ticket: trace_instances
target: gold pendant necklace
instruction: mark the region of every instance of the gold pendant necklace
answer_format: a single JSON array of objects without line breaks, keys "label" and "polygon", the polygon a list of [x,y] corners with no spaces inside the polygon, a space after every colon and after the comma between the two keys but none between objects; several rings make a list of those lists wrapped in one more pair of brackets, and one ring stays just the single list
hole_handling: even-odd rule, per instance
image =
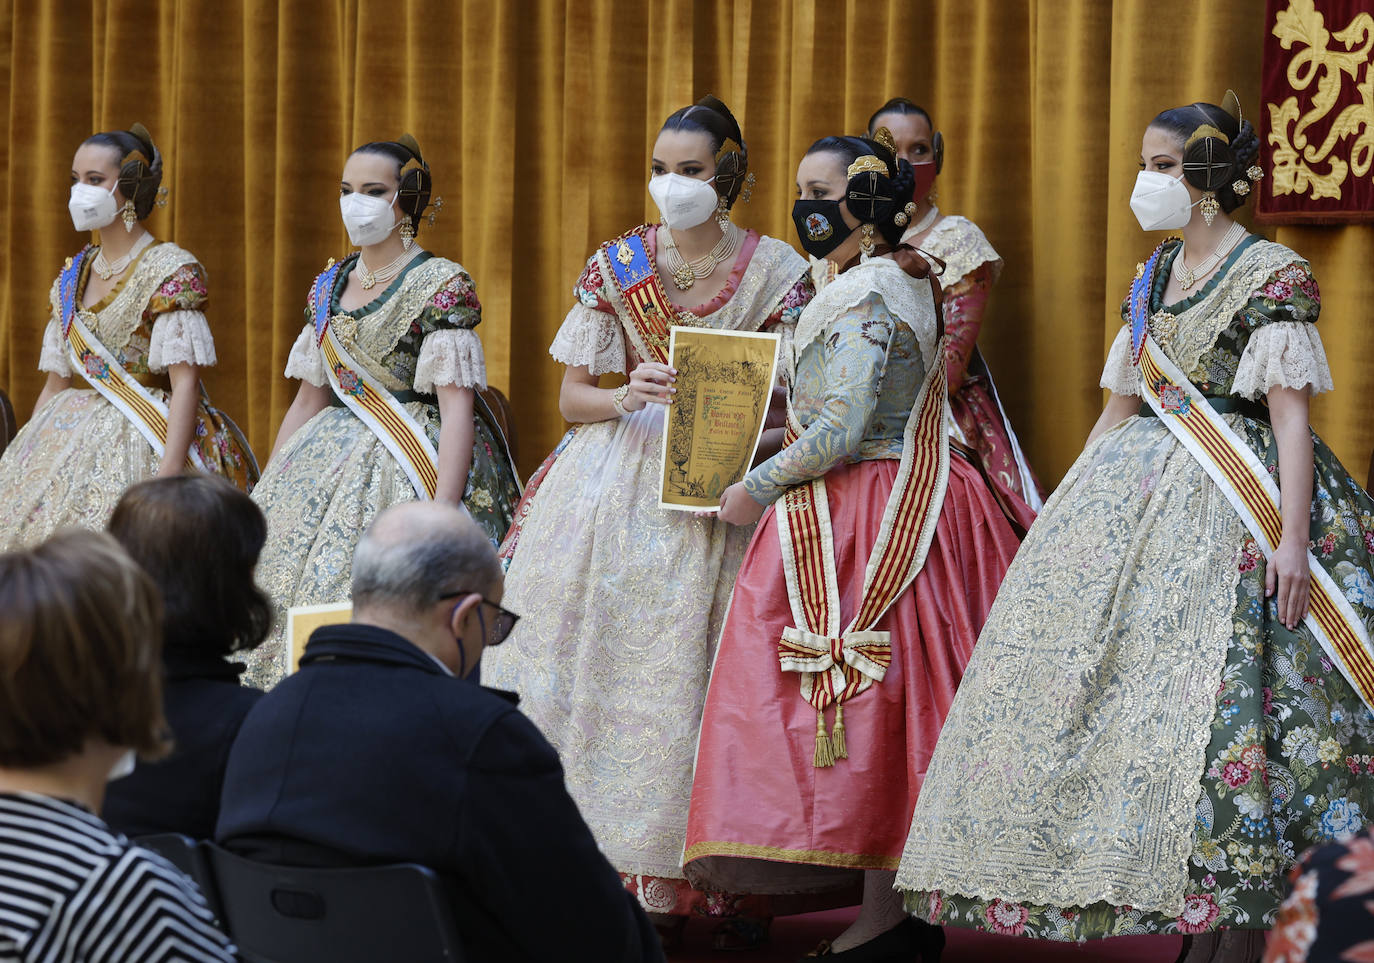
[{"label": "gold pendant necklace", "polygon": [[696,282],[712,275],[720,264],[733,257],[739,246],[743,231],[731,222],[723,232],[721,238],[709,253],[688,262],[679,251],[666,224],[661,226],[659,235],[663,240],[668,268],[678,289],[684,291],[689,290]]}]

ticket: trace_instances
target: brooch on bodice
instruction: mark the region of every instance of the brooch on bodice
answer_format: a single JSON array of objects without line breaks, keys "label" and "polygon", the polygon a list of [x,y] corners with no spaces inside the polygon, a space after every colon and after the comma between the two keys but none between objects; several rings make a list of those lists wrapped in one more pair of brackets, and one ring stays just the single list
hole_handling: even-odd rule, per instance
[{"label": "brooch on bodice", "polygon": [[1148,320],[1148,327],[1155,340],[1162,346],[1169,344],[1177,334],[1178,328],[1178,318],[1167,311],[1161,310],[1150,316]]}]

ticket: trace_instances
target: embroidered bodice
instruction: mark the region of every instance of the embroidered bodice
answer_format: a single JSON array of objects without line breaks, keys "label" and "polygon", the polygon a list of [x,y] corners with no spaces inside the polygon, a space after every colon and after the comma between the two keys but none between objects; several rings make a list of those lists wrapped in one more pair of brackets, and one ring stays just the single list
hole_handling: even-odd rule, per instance
[{"label": "embroidered bodice", "polygon": [[[1218,272],[1196,293],[1170,306],[1162,303],[1172,264],[1182,245],[1176,240],[1165,241],[1150,293],[1150,332],[1163,350],[1205,395],[1234,395],[1260,400],[1272,387],[1308,388],[1312,394],[1332,389],[1331,376],[1316,324],[1320,311],[1320,293],[1309,264],[1289,248],[1251,235],[1227,258]],[[1139,395],[1138,376],[1130,358],[1129,298],[1122,306],[1123,327],[1113,345],[1102,378],[1101,385],[1120,395]]]},{"label": "embroidered bodice", "polygon": [[822,476],[836,465],[857,461],[901,458],[905,425],[934,354],[937,340],[934,307],[929,281],[910,278],[890,259],[876,257],[848,270],[826,286],[804,311],[795,335],[791,403],[803,431],[796,441],[748,473],[744,482],[747,491],[760,503],[771,503],[790,487]]},{"label": "embroidered bodice", "polygon": [[[104,299],[89,307],[80,307],[92,262],[89,256],[76,285],[77,316],[130,374],[161,373],[174,363],[208,366],[216,363],[214,344],[204,312],[207,302],[206,272],[190,252],[168,241],[147,246],[115,288]],[[62,317],[58,281],[54,280],[50,293],[50,319],[44,334],[38,369],[66,377],[72,376],[62,329]]]},{"label": "embroidered bodice", "polygon": [[[804,260],[785,242],[748,231],[725,286],[717,296],[699,307],[683,310],[704,327],[745,331],[768,330],[781,334],[784,352],[789,348],[792,328],[815,291]],[[594,376],[609,372],[627,373],[640,361],[627,346],[623,322],[617,313],[614,282],[604,276],[596,253],[588,261],[572,292],[576,301],[549,348],[552,358],[568,366],[588,366]],[[656,230],[650,225],[645,243],[651,259],[655,254]]]},{"label": "embroidered bodice", "polygon": [[[331,327],[351,358],[391,391],[414,390],[430,394],[436,386],[486,387],[484,354],[475,328],[481,321],[481,307],[470,276],[455,262],[425,252],[415,258],[377,298],[358,309],[343,310],[338,303],[358,254],[352,254],[340,265],[330,297]],[[285,374],[322,387],[328,383],[323,357],[316,341],[313,284],[305,311],[305,324],[288,358]]]}]

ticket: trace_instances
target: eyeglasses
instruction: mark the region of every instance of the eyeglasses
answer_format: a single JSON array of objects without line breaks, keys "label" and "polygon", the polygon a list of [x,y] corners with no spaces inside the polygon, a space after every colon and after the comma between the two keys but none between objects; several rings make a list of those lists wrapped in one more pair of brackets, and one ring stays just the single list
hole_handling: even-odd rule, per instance
[{"label": "eyeglasses", "polygon": [[[481,605],[495,610],[495,618],[490,630],[486,632],[486,637],[485,645],[489,647],[499,645],[510,635],[521,616],[487,599],[479,593],[466,590],[458,590],[438,596],[440,601],[471,595],[478,595]],[[479,608],[479,618],[481,613]]]}]

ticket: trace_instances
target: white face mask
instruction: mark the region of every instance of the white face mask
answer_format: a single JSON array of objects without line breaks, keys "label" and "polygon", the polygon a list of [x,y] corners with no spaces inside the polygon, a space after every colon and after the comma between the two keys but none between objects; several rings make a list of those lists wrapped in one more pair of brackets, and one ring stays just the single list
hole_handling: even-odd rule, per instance
[{"label": "white face mask", "polygon": [[1181,229],[1190,221],[1193,207],[1197,202],[1192,201],[1183,180],[1158,171],[1140,171],[1130,201],[1130,205],[1144,231]]},{"label": "white face mask", "polygon": [[129,776],[134,772],[136,765],[136,754],[134,750],[130,749],[120,756],[111,768],[107,776],[107,781],[114,781]]},{"label": "white face mask", "polygon": [[85,183],[76,183],[72,185],[68,207],[76,231],[88,231],[102,228],[110,224],[115,220],[118,210],[113,194],[118,186],[117,180],[109,190]]},{"label": "white face mask", "polygon": [[399,192],[388,201],[382,198],[355,192],[340,196],[341,215],[352,244],[359,247],[380,243],[391,233],[397,222],[391,211]]},{"label": "white face mask", "polygon": [[667,173],[650,177],[648,190],[659,209],[663,221],[670,229],[681,230],[689,229],[705,222],[715,211],[719,201],[717,193],[712,184],[715,178],[705,181],[675,173]]}]

